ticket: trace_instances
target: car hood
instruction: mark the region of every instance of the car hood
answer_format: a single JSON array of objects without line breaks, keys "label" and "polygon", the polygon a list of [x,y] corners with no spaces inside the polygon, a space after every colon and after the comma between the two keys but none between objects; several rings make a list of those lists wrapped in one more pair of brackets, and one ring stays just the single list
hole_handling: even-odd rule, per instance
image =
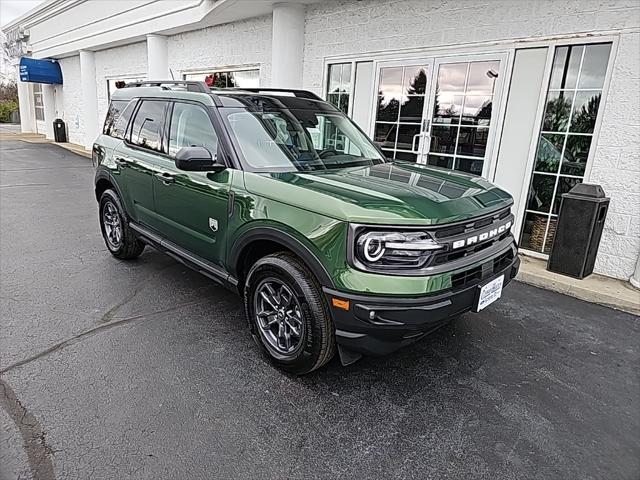
[{"label": "car hood", "polygon": [[406,162],[393,162],[369,166],[309,172],[266,173],[245,173],[245,187],[251,193],[341,220],[359,223],[408,225],[449,223],[479,216],[512,205],[512,199],[510,195],[482,178],[454,171]]}]

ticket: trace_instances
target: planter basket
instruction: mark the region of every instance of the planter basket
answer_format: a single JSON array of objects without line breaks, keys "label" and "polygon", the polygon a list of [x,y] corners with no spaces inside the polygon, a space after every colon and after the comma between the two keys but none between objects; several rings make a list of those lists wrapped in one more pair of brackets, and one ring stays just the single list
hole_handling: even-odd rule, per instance
[{"label": "planter basket", "polygon": [[[531,233],[529,241],[530,248],[535,251],[542,252],[543,250],[544,241],[548,217],[536,216],[531,228]],[[557,218],[552,217],[550,220],[548,232],[548,239],[545,246],[544,253],[549,253],[555,236],[557,223]]]}]

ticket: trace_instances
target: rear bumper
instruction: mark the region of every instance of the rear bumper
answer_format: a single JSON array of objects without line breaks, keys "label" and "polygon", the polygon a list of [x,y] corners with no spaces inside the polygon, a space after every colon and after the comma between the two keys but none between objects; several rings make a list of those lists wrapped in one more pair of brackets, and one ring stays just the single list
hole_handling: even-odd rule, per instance
[{"label": "rear bumper", "polygon": [[508,265],[496,271],[489,271],[477,281],[460,289],[416,298],[357,295],[324,288],[324,293],[331,307],[333,298],[349,300],[349,311],[334,307],[330,308],[335,326],[338,345],[345,349],[362,354],[376,356],[388,354],[419,339],[447,323],[450,319],[473,309],[476,304],[479,286],[494,278],[504,274],[504,285],[508,284],[516,275],[519,268],[520,262],[517,253]]}]

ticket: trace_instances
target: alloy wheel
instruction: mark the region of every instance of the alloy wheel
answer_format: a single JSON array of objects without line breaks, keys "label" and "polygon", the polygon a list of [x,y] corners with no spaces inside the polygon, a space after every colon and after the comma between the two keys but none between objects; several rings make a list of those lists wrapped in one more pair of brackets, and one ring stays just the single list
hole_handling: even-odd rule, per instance
[{"label": "alloy wheel", "polygon": [[111,202],[106,202],[104,205],[102,218],[106,239],[109,245],[113,250],[117,250],[122,245],[122,225],[120,216],[115,205]]},{"label": "alloy wheel", "polygon": [[299,302],[290,288],[280,280],[273,278],[269,278],[262,281],[257,287],[254,294],[254,304],[256,320],[261,337],[280,355],[291,356],[301,347],[305,331],[305,327]]}]

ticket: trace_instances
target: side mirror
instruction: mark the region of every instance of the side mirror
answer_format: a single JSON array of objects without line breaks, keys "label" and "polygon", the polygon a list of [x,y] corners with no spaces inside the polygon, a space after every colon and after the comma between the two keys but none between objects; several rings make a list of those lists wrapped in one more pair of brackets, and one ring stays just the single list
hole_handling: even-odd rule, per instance
[{"label": "side mirror", "polygon": [[214,154],[213,157],[210,151],[203,147],[182,147],[177,153],[175,157],[175,164],[178,169],[186,171],[217,172],[224,170],[226,167],[222,164],[218,163]]}]

